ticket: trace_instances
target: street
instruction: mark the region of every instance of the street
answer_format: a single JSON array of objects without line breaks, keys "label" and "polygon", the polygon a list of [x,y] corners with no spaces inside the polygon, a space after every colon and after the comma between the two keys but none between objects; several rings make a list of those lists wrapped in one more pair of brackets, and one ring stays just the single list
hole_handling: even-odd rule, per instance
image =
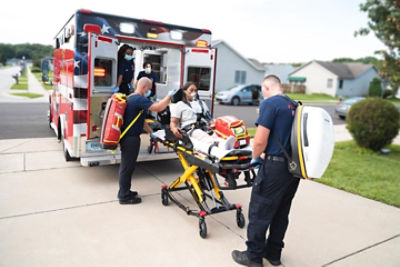
[{"label": "street", "polygon": [[[54,132],[49,129],[47,114],[48,110],[48,103],[29,103],[0,103],[0,139],[32,138],[49,137],[54,137]],[[255,122],[258,115],[256,110],[259,106],[235,106],[215,104],[214,118],[225,115],[232,115],[244,121],[247,127],[255,127]],[[345,121],[337,118],[334,114],[334,105],[319,105],[328,111],[332,117],[335,125],[344,124]]]}]

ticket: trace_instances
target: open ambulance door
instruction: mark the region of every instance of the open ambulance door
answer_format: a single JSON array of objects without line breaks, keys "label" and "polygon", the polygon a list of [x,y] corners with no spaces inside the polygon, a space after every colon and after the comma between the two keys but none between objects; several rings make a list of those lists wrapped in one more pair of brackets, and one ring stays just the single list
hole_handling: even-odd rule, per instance
[{"label": "open ambulance door", "polygon": [[216,62],[216,49],[192,47],[193,48],[186,48],[185,52],[184,75],[184,83],[189,82],[193,82],[197,85],[200,98],[206,102],[213,116],[213,104],[215,80]]},{"label": "open ambulance door", "polygon": [[107,36],[98,35],[94,33],[89,33],[89,48],[88,55],[89,59],[88,74],[89,76],[87,118],[87,139],[99,138],[100,137],[103,115],[107,100],[112,95],[117,83],[117,79],[118,59],[117,61],[119,43],[118,39]]}]

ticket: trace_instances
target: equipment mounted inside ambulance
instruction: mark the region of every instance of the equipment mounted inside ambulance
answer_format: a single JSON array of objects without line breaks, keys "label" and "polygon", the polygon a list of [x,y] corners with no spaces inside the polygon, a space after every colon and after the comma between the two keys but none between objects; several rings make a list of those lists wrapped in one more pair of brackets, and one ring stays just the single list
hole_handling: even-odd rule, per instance
[{"label": "equipment mounted inside ambulance", "polygon": [[[81,9],[76,12],[66,23],[55,37],[53,90],[50,97],[49,116],[49,122],[63,146],[65,157],[67,161],[80,158],[82,166],[92,166],[117,163],[121,160],[119,151],[112,153],[101,148],[99,140],[101,133],[102,121],[107,100],[112,94],[117,82],[118,48],[124,44],[128,44],[134,48],[135,78],[142,69],[143,62],[152,62],[153,70],[160,78],[157,88],[157,98],[162,99],[169,90],[182,87],[185,82],[192,81],[198,86],[200,96],[208,105],[213,112],[213,98],[215,82],[216,56],[216,50],[211,48],[211,31],[167,24],[158,21],[142,20],[100,13]],[[147,151],[148,135],[144,135],[138,160],[152,160],[176,157],[174,153],[149,154]]]}]

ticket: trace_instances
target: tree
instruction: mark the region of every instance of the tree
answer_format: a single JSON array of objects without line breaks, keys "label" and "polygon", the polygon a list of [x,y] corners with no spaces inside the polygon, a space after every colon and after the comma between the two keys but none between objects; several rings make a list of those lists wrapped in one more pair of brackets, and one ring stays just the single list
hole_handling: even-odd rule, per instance
[{"label": "tree", "polygon": [[364,4],[360,4],[360,10],[368,13],[369,22],[367,27],[361,29],[354,34],[366,35],[373,31],[377,37],[377,38],[381,40],[388,49],[385,51],[377,51],[377,53],[382,54],[384,62],[380,68],[380,74],[389,84],[392,88],[395,96],[400,85],[400,0],[367,0]]},{"label": "tree", "polygon": [[379,78],[375,77],[370,83],[369,88],[369,96],[374,97],[381,97],[382,95],[382,91],[381,80]]}]

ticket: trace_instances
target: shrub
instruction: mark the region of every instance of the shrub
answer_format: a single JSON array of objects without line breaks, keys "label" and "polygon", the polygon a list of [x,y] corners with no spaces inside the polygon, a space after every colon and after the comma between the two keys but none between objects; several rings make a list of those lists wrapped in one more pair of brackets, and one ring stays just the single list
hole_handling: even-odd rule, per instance
[{"label": "shrub", "polygon": [[369,88],[369,96],[374,97],[380,97],[382,95],[382,91],[381,80],[379,78],[375,77],[370,83]]},{"label": "shrub", "polygon": [[389,98],[389,97],[393,96],[393,90],[389,89],[386,89],[384,92],[382,97],[385,99]]},{"label": "shrub", "polygon": [[393,138],[397,136],[400,126],[400,114],[396,107],[390,101],[379,98],[369,98],[353,104],[346,117],[347,123],[347,128],[359,146],[367,148],[375,151],[379,150],[392,142]]},{"label": "shrub", "polygon": [[38,67],[34,66],[31,68],[31,72],[34,73],[41,73],[41,69]]}]

